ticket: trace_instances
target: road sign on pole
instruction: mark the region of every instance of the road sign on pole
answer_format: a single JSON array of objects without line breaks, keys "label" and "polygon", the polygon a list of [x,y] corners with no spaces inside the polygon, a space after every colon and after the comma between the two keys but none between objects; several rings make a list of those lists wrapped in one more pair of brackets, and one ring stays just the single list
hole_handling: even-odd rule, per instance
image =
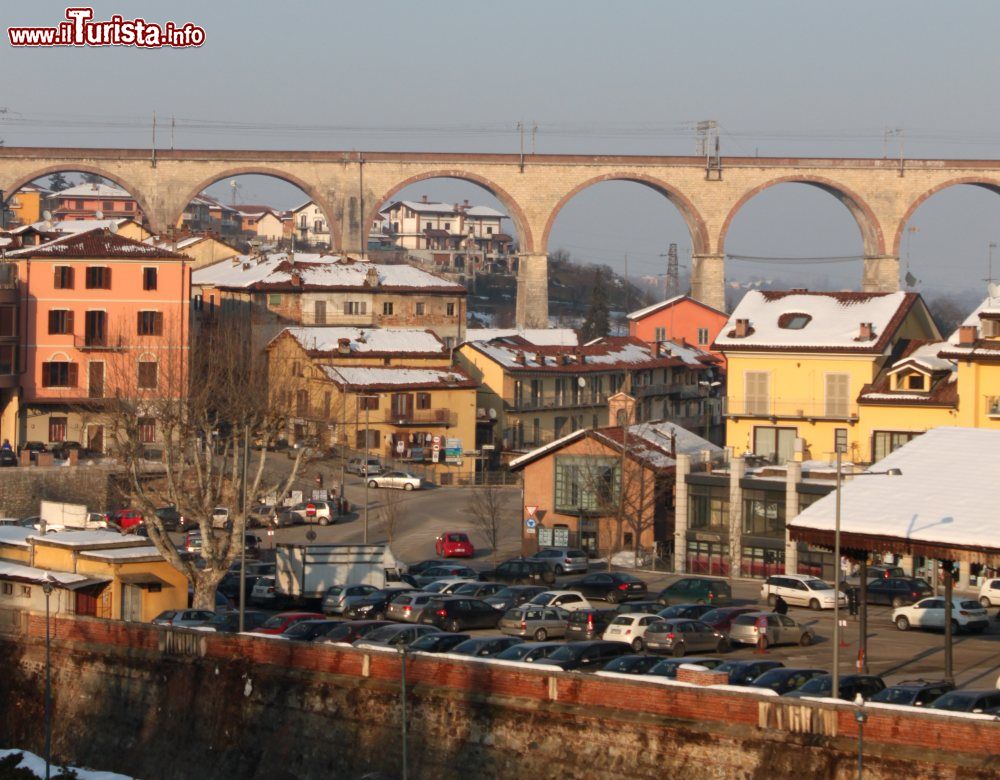
[{"label": "road sign on pole", "polygon": [[539,507],[536,505],[525,505],[525,514],[529,517],[533,519]]}]

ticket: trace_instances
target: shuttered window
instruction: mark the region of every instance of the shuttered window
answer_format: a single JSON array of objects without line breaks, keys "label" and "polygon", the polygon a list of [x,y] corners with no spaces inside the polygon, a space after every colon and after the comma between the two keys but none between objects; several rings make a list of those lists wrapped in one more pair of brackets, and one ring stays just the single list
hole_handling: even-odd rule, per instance
[{"label": "shuttered window", "polygon": [[745,375],[745,395],[746,413],[751,414],[757,414],[761,415],[769,413],[770,409],[769,384],[770,377],[769,372],[757,371],[748,371]]},{"label": "shuttered window", "polygon": [[831,373],[825,375],[825,417],[847,417],[849,412],[849,394],[850,376],[846,374],[835,374]]}]

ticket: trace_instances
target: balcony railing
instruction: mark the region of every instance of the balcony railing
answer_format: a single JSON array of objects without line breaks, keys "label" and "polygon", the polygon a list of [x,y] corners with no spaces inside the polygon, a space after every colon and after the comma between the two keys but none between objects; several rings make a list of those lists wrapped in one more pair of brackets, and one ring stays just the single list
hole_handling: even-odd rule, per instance
[{"label": "balcony railing", "polygon": [[728,397],[724,399],[724,415],[729,418],[741,418],[856,421],[858,417],[856,405],[852,403],[828,403],[822,400],[812,399],[795,400],[781,399],[754,399]]},{"label": "balcony railing", "polygon": [[403,411],[385,410],[382,419],[385,423],[399,426],[432,425],[451,427],[457,425],[457,416],[455,412],[449,409],[437,408],[435,409],[416,409]]},{"label": "balcony railing", "polygon": [[640,397],[646,397],[667,395],[682,394],[686,392],[692,397],[700,395],[698,386],[693,384],[675,383],[660,383],[635,387],[635,393]]},{"label": "balcony railing", "polygon": [[570,394],[559,396],[552,396],[540,395],[535,397],[529,396],[515,397],[512,405],[512,411],[522,411],[599,406],[605,405],[610,394],[602,393],[594,395],[582,393],[575,398]]},{"label": "balcony railing", "polygon": [[124,351],[126,346],[122,338],[98,334],[88,334],[90,335],[80,336],[74,335],[74,347],[79,350],[84,351]]}]

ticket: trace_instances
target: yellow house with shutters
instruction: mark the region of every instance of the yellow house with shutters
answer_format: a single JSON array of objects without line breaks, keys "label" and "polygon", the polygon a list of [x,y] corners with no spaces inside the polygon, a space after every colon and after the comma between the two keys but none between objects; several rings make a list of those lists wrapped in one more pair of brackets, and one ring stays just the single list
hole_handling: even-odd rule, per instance
[{"label": "yellow house with shutters", "polygon": [[939,332],[923,300],[915,293],[835,293],[796,291],[748,291],[711,347],[724,353],[728,363],[726,409],[726,442],[736,456],[751,454],[779,463],[794,459],[831,459],[839,446],[847,459],[859,462],[870,459],[871,432],[861,427],[858,397],[901,352],[911,340],[940,341]]},{"label": "yellow house with shutters", "polygon": [[[969,427],[1000,429],[1000,294],[987,298],[962,324],[950,338],[940,353],[940,357],[954,361],[956,365],[959,402],[956,424]],[[990,291],[1000,293],[1000,288]]]}]

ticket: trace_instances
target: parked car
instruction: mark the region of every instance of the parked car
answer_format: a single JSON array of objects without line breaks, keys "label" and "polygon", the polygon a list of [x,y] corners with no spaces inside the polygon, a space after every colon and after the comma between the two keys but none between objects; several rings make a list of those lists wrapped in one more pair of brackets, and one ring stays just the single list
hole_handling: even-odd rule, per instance
[{"label": "parked car", "polygon": [[399,471],[392,471],[378,475],[368,475],[367,480],[368,487],[373,488],[388,488],[401,489],[406,491],[410,491],[422,488],[422,482],[421,478],[407,472]]},{"label": "parked car", "polygon": [[276,524],[276,511],[274,505],[266,504],[258,504],[251,508],[248,514],[247,523],[249,527],[269,527]]},{"label": "parked car", "polygon": [[457,587],[453,592],[455,595],[468,596],[484,599],[495,594],[504,588],[503,583],[487,582],[465,582]]},{"label": "parked car", "polygon": [[31,441],[23,443],[22,450],[28,450],[30,453],[30,460],[37,463],[37,457],[39,453],[48,452],[48,448],[45,443],[38,441]]},{"label": "parked car", "polygon": [[334,514],[329,501],[314,501],[310,500],[297,503],[286,509],[294,516],[294,524],[298,523],[309,524],[318,524],[324,526],[334,522]]},{"label": "parked car", "polygon": [[660,613],[664,608],[656,601],[650,601],[632,601],[621,603],[614,608],[615,614],[641,613],[655,615]]},{"label": "parked car", "polygon": [[424,624],[432,624],[453,632],[459,632],[467,628],[496,628],[502,616],[500,612],[482,600],[462,597],[447,596],[433,598],[424,610],[419,621]]},{"label": "parked car", "polygon": [[445,579],[453,579],[457,578],[471,580],[479,579],[476,571],[466,566],[459,564],[445,564],[440,566],[428,567],[419,573],[412,576],[420,588],[438,580]]},{"label": "parked car", "polygon": [[321,614],[313,612],[301,612],[294,611],[279,613],[273,616],[253,632],[262,634],[277,635],[281,634],[288,628],[296,623],[306,620],[321,620],[326,617]]},{"label": "parked car", "polygon": [[551,584],[555,582],[555,575],[544,562],[523,558],[515,558],[502,563],[495,569],[481,572],[479,578],[485,581],[498,581],[511,584],[533,584],[538,583]]},{"label": "parked car", "polygon": [[[236,571],[230,570],[224,575],[218,586],[218,590],[235,603],[239,603],[241,578],[237,565]],[[252,594],[253,587],[254,587],[258,578],[255,576],[248,574],[242,578],[243,590],[248,600]]]},{"label": "parked car", "polygon": [[560,607],[565,610],[571,612],[581,609],[588,609],[592,607],[579,591],[557,590],[550,590],[537,594],[527,604],[544,607]]},{"label": "parked car", "polygon": [[215,617],[215,613],[211,611],[198,609],[184,609],[182,610],[167,610],[159,614],[151,621],[153,624],[187,628],[192,627],[199,626],[208,622]]},{"label": "parked car", "polygon": [[647,586],[645,582],[631,574],[620,572],[601,572],[590,574],[578,580],[572,581],[566,584],[566,589],[579,591],[589,598],[599,598],[613,604],[628,600],[641,599],[647,595]]},{"label": "parked car", "polygon": [[435,630],[413,641],[408,648],[411,652],[443,653],[450,652],[452,648],[470,638],[468,634],[444,632]]},{"label": "parked car", "polygon": [[430,626],[391,624],[374,629],[353,643],[355,647],[384,647],[393,648],[408,647],[416,640],[425,635],[438,633],[436,629]]},{"label": "parked car", "polygon": [[644,643],[647,650],[652,653],[668,653],[680,658],[690,651],[698,650],[722,653],[729,649],[729,642],[725,635],[700,621],[687,619],[661,619],[647,627],[644,637]]},{"label": "parked car", "polygon": [[589,566],[589,561],[586,552],[578,548],[555,547],[541,549],[533,555],[532,559],[541,561],[547,564],[557,576],[570,573],[587,573]]},{"label": "parked car", "polygon": [[[865,701],[886,687],[882,678],[874,675],[854,674],[840,676],[839,683],[839,693],[836,698],[853,702],[859,694]],[[789,698],[817,697],[828,698],[832,697],[832,677],[828,675],[821,675],[811,679],[796,690],[783,694]]]},{"label": "parked car", "polygon": [[618,614],[614,609],[596,609],[592,607],[584,607],[571,612],[567,622],[566,635],[567,641],[580,641],[596,639],[600,639],[606,629]]},{"label": "parked car", "polygon": [[717,606],[730,604],[732,600],[731,588],[728,582],[714,579],[693,577],[679,579],[659,592],[657,599],[664,606],[679,603],[702,603]]},{"label": "parked car", "polygon": [[987,608],[993,606],[1000,606],[1000,577],[986,577],[983,581],[980,587],[979,594],[979,600],[982,607]]},{"label": "parked car", "polygon": [[115,511],[111,516],[109,520],[110,524],[114,526],[120,531],[124,533],[136,527],[144,524],[144,518],[141,511],[137,509],[128,508],[124,508]]},{"label": "parked car", "polygon": [[565,637],[567,619],[570,613],[559,607],[541,607],[528,604],[510,609],[503,614],[498,626],[504,634],[520,637],[532,637],[535,641],[542,642],[551,637]]},{"label": "parked car", "polygon": [[699,619],[716,629],[728,635],[732,624],[733,620],[740,615],[758,611],[756,607],[719,607],[711,610],[701,615]]},{"label": "parked car", "polygon": [[729,685],[747,685],[768,670],[785,667],[781,661],[773,660],[729,660],[715,667],[716,671],[725,672],[729,675]]},{"label": "parked car", "polygon": [[[897,578],[878,578],[866,583],[866,600],[868,604],[882,604],[897,607],[908,605],[922,599],[933,595],[933,589],[925,580],[917,578]],[[848,589],[848,594],[854,596],[860,603],[860,586],[853,586]]]},{"label": "parked car", "polygon": [[615,641],[628,644],[635,653],[641,652],[645,647],[644,637],[648,629],[663,620],[657,615],[652,615],[644,613],[627,613],[616,616],[605,631],[602,638],[607,641]]},{"label": "parked car", "polygon": [[822,676],[827,674],[826,670],[816,669],[786,668],[775,668],[765,672],[758,677],[745,684],[751,687],[767,688],[781,695],[796,690],[815,677]]},{"label": "parked car", "polygon": [[705,614],[714,610],[711,605],[703,604],[676,604],[660,609],[656,614],[663,618],[668,619],[676,618],[699,619]]},{"label": "parked car", "polygon": [[169,505],[157,509],[155,512],[156,517],[160,520],[164,530],[171,532],[181,530],[185,524],[185,517],[179,512],[175,506]]},{"label": "parked car", "polygon": [[544,658],[536,660],[537,664],[551,665],[566,671],[588,671],[602,668],[611,660],[622,655],[627,654],[628,646],[618,642],[612,642],[600,640],[593,640],[580,642],[568,642]]},{"label": "parked car", "polygon": [[317,643],[330,644],[350,644],[366,635],[370,632],[382,626],[394,625],[388,621],[366,620],[340,622],[324,635],[316,638]]},{"label": "parked car", "polygon": [[412,576],[416,576],[421,574],[427,569],[436,567],[449,565],[449,562],[444,560],[431,559],[427,559],[411,565],[407,565],[406,572]]},{"label": "parked car", "polygon": [[766,623],[763,641],[764,648],[779,644],[798,644],[805,646],[811,645],[815,638],[813,628],[804,626],[786,615],[767,612],[751,612],[737,616],[732,622],[729,634],[729,641],[734,644],[758,645],[760,641],[759,623]]},{"label": "parked car", "polygon": [[[890,564],[869,564],[867,567],[867,582],[870,583],[879,579],[898,578],[906,578],[905,572],[901,567]],[[856,586],[860,584],[860,572],[846,578],[847,585]]]},{"label": "parked car", "polygon": [[521,638],[508,636],[500,637],[480,637],[470,638],[452,648],[449,652],[455,654],[476,657],[495,657],[501,652],[515,645],[523,642]]},{"label": "parked car", "polygon": [[[923,599],[911,605],[897,608],[892,612],[892,619],[898,629],[904,631],[911,627],[945,629],[945,600],[942,596]],[[986,609],[982,607],[979,601],[965,597],[955,596],[952,599],[952,609],[951,614],[952,630],[956,633],[962,630],[981,632],[988,628],[989,618]]]},{"label": "parked car", "polygon": [[310,619],[296,622],[288,627],[280,636],[290,640],[309,642],[313,641],[329,632],[335,626],[339,625],[339,621],[335,621],[326,619]]},{"label": "parked car", "polygon": [[414,591],[390,588],[376,590],[366,595],[347,598],[343,616],[348,619],[372,619],[381,620],[389,617],[389,606],[393,600],[401,595],[414,593]]},{"label": "parked car", "polygon": [[349,605],[349,600],[353,598],[365,597],[377,591],[377,587],[366,584],[349,584],[347,585],[336,585],[328,588],[322,600],[321,609],[325,615],[336,614],[343,614]]},{"label": "parked car", "polygon": [[271,576],[260,576],[255,582],[250,594],[250,603],[263,606],[268,606],[276,603],[275,583],[276,579],[273,575]]},{"label": "parked car", "polygon": [[660,658],[650,655],[631,654],[618,657],[611,660],[601,669],[601,672],[611,672],[623,674],[633,674],[637,675],[646,674],[652,667],[661,662]]},{"label": "parked car", "polygon": [[230,515],[230,510],[226,507],[214,507],[211,517],[211,527],[214,529],[224,529],[228,528]]},{"label": "parked car", "polygon": [[15,467],[19,465],[18,456],[12,449],[4,449],[0,451],[0,467]]},{"label": "parked car", "polygon": [[385,616],[391,620],[412,623],[417,623],[423,610],[434,596],[432,593],[412,591],[396,594],[387,606]]},{"label": "parked car", "polygon": [[[239,611],[228,611],[221,613],[217,613],[207,622],[198,627],[201,630],[215,631],[221,633],[237,633],[239,629]],[[244,610],[244,631],[252,631],[262,625],[269,617],[266,613],[252,610]]]},{"label": "parked car", "polygon": [[706,657],[691,657],[686,658],[658,659],[658,663],[651,667],[645,674],[652,676],[665,677],[669,679],[676,679],[679,667],[684,664],[688,664],[702,666],[709,669],[718,669],[723,663],[722,658]]},{"label": "parked car", "polygon": [[1000,715],[1000,689],[989,689],[971,690],[965,689],[952,691],[941,696],[930,703],[929,708],[939,710]]},{"label": "parked car", "polygon": [[67,440],[58,442],[50,443],[49,450],[56,459],[65,460],[69,458],[71,451],[76,451],[79,458],[86,458],[89,452],[80,442]]},{"label": "parked car", "polygon": [[561,642],[521,642],[511,646],[494,656],[497,660],[516,661],[527,663],[533,663],[548,656],[557,649],[565,645]]},{"label": "parked car", "polygon": [[461,557],[466,557],[470,558],[474,556],[475,548],[467,534],[462,532],[443,532],[436,537],[435,542],[435,554],[442,558]]},{"label": "parked car", "polygon": [[476,581],[466,578],[457,577],[459,578],[447,578],[434,581],[424,586],[422,590],[428,593],[438,595],[451,595],[461,587]]},{"label": "parked car", "polygon": [[358,457],[350,459],[345,466],[345,470],[349,473],[355,474],[360,476],[377,475],[382,473],[383,467],[379,458],[369,456],[367,459],[363,457]]},{"label": "parked car", "polygon": [[514,586],[507,586],[493,595],[485,598],[484,600],[499,610],[503,611],[520,605],[546,590],[543,586],[530,585]]},{"label": "parked car", "polygon": [[790,575],[775,575],[768,577],[761,587],[760,598],[773,607],[776,602],[776,598],[780,596],[790,605],[804,606],[814,610],[833,609],[835,605],[835,600],[839,598],[840,603],[846,605],[847,601],[845,594],[837,590],[830,584],[819,578],[809,575],[788,574]]},{"label": "parked car", "polygon": [[953,690],[955,686],[951,683],[941,680],[937,681],[913,680],[900,682],[885,688],[872,696],[869,701],[874,702],[921,707],[929,704],[939,697]]}]

